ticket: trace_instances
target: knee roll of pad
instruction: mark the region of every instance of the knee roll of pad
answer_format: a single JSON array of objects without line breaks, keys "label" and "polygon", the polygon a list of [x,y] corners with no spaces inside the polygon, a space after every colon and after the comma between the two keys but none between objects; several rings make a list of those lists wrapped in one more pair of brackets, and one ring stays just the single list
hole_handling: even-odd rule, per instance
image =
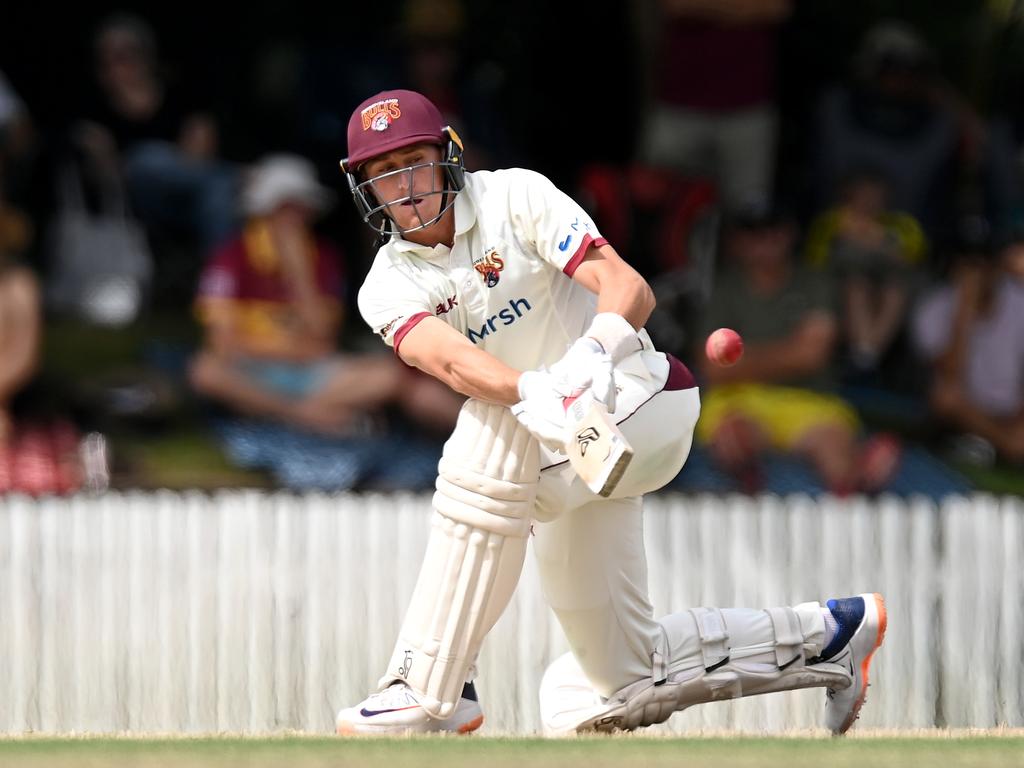
[{"label": "knee roll of pad", "polygon": [[486,635],[506,607],[516,587],[522,569],[539,475],[539,451],[537,442],[506,407],[469,400],[463,408],[454,431],[445,446],[433,499],[434,513],[425,558],[387,673],[381,680],[381,687],[401,678],[417,692],[426,711],[436,717],[445,718],[453,713],[469,670]]}]

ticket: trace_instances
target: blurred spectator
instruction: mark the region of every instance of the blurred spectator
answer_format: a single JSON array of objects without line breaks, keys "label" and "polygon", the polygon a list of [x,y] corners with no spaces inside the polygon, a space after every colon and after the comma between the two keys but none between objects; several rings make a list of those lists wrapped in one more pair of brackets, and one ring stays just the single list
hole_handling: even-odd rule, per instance
[{"label": "blurred spectator", "polygon": [[778,118],[776,109],[777,31],[791,11],[791,0],[657,0],[658,12],[646,37],[654,41],[652,100],[640,153],[641,161],[715,179],[727,210],[746,205],[767,205],[773,191]]},{"label": "blurred spectator", "polygon": [[823,207],[844,176],[859,168],[876,168],[891,182],[891,206],[918,218],[932,239],[948,233],[949,209],[953,202],[958,142],[972,131],[961,127],[976,126],[971,114],[953,92],[940,81],[931,50],[913,28],[901,22],[887,21],[878,23],[866,35],[854,62],[855,78],[849,85],[833,88],[825,94],[819,106],[816,145],[817,207]]},{"label": "blurred spectator", "polygon": [[889,182],[881,175],[870,171],[852,172],[842,185],[838,205],[820,215],[812,225],[805,245],[808,262],[815,268],[828,268],[838,290],[842,314],[841,324],[850,363],[855,371],[869,371],[875,369],[904,324],[910,299],[915,268],[920,267],[925,254],[926,242],[920,226],[911,215],[889,208],[888,202]]},{"label": "blurred spectator", "polygon": [[195,93],[180,88],[165,76],[159,59],[155,34],[148,23],[134,15],[116,14],[103,22],[93,38],[95,90],[89,94],[90,100],[83,105],[73,138],[86,155],[102,189],[112,176],[124,174],[133,211],[151,228],[190,235],[202,249],[210,249],[236,230],[237,171],[219,158],[217,126],[211,116],[190,102]]},{"label": "blurred spectator", "polygon": [[313,233],[313,220],[331,203],[332,193],[318,183],[311,163],[297,156],[273,155],[258,162],[242,196],[247,221],[241,234],[218,249],[206,268],[199,287],[197,310],[206,333],[204,347],[191,362],[190,379],[196,391],[242,413],[329,435],[357,434],[365,430],[369,413],[395,403],[420,424],[442,430],[450,428],[461,404],[448,390],[402,365],[395,357],[386,354],[338,355],[335,348],[342,318],[342,264],[337,250]]},{"label": "blurred spectator", "polygon": [[706,328],[731,327],[742,335],[746,346],[743,357],[732,368],[705,364],[702,372],[708,386],[696,435],[700,441],[709,444],[714,458],[750,492],[761,487],[760,454],[771,449],[804,458],[818,471],[826,487],[835,494],[880,490],[896,468],[898,448],[891,440],[875,439],[862,446],[858,442],[859,419],[848,403],[829,392],[834,384],[830,361],[838,338],[838,325],[827,280],[821,275],[799,269],[791,260],[796,233],[794,225],[781,215],[755,211],[736,218],[728,240],[729,253],[736,270],[723,275],[713,290],[706,318]]},{"label": "blurred spectator", "polygon": [[945,425],[966,435],[955,445],[958,456],[988,464],[997,456],[1015,464],[1024,463],[1024,230],[1018,230],[998,244],[996,258],[964,258],[956,265],[951,280],[928,295],[916,309],[913,318],[913,340],[932,366],[931,407]]}]

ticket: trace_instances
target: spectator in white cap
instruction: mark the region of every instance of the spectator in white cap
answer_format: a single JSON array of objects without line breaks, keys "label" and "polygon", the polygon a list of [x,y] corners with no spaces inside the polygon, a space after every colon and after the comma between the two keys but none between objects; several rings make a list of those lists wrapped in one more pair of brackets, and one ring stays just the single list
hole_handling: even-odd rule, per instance
[{"label": "spectator in white cap", "polygon": [[409,375],[392,355],[339,355],[336,346],[343,315],[343,269],[339,250],[313,231],[314,220],[333,203],[334,194],[318,182],[312,163],[293,155],[271,155],[259,161],[249,175],[240,202],[245,218],[242,231],[215,252],[201,276],[195,308],[205,331],[204,345],[190,365],[190,379],[195,391],[239,413],[284,423],[320,433],[347,435],[364,422],[366,413],[392,403],[402,406],[414,419],[449,428],[461,403],[425,378]]},{"label": "spectator in white cap", "polygon": [[299,156],[284,154],[266,156],[252,171],[243,192],[243,209],[248,216],[261,216],[269,214],[286,202],[304,205],[311,211],[320,212],[330,207],[334,201],[333,192],[318,183],[312,163]]}]

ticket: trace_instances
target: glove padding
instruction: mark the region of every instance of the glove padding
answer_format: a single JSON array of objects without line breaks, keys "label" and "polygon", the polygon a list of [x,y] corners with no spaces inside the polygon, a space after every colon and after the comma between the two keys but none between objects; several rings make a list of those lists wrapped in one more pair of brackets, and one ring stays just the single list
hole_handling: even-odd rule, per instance
[{"label": "glove padding", "polygon": [[554,376],[564,379],[567,386],[578,394],[589,387],[595,399],[605,405],[609,413],[615,413],[616,392],[613,374],[614,366],[611,355],[606,352],[598,341],[590,337],[584,336],[572,344],[564,356],[550,367],[550,371]]},{"label": "glove padding", "polygon": [[521,400],[510,408],[518,421],[545,446],[554,451],[564,452],[567,426],[565,399],[579,395],[584,388],[574,388],[564,377],[556,376],[549,370],[543,368],[536,370],[522,372],[518,382],[518,389]]}]

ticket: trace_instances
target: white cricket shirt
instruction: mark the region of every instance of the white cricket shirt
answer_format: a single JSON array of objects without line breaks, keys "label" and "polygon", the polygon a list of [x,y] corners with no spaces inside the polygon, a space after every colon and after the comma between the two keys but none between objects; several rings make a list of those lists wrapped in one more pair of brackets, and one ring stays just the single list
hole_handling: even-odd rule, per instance
[{"label": "white cricket shirt", "polygon": [[[425,317],[436,315],[490,354],[515,369],[526,370],[557,361],[589,325],[596,311],[596,296],[571,278],[590,246],[605,243],[587,212],[540,174],[523,169],[467,172],[465,186],[456,197],[454,246],[421,246],[394,236],[380,248],[358,295],[358,307],[366,323],[397,351],[406,333]],[[640,331],[646,347],[651,348],[645,332]]]}]

